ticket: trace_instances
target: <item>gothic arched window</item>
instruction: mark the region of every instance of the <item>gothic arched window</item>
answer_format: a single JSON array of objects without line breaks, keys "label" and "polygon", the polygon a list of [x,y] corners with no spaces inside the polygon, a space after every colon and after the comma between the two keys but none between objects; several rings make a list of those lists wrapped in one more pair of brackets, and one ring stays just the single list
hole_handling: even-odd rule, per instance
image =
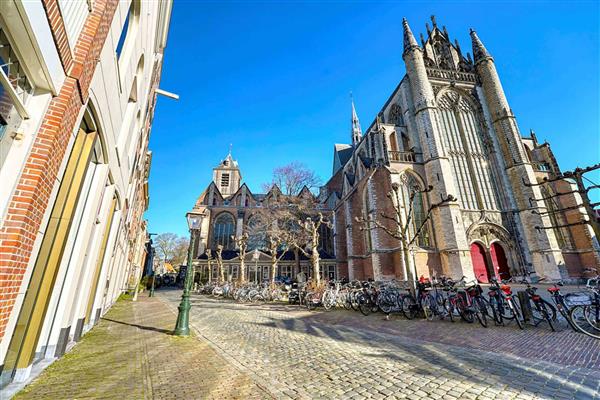
[{"label": "gothic arched window", "polygon": [[373,224],[371,221],[372,216],[372,212],[369,199],[369,193],[368,186],[364,188],[363,199],[363,219],[365,222],[364,236],[365,234],[365,243],[367,252],[372,251],[372,236]]},{"label": "gothic arched window", "polygon": [[219,214],[215,220],[213,227],[212,239],[213,249],[218,245],[222,245],[226,249],[232,249],[233,247],[234,241],[232,237],[235,233],[235,222],[234,217],[230,214],[226,212]]},{"label": "gothic arched window", "polygon": [[448,91],[438,99],[438,105],[443,145],[451,161],[458,192],[458,196],[463,208],[476,210],[480,209],[495,210],[499,209],[495,184],[492,173],[490,156],[484,146],[482,129],[479,123],[473,106],[464,97],[453,91]]},{"label": "gothic arched window", "polygon": [[[430,235],[429,224],[426,220],[426,203],[422,192],[423,188],[415,176],[406,172],[401,177],[402,186],[401,187],[401,198],[403,203],[405,222],[410,218],[410,222],[408,231],[409,235],[409,242],[416,234],[417,236],[414,242],[418,247],[431,247],[431,242]],[[411,203],[411,196],[412,198],[412,206]]]},{"label": "gothic arched window", "polygon": [[402,111],[400,107],[397,103],[394,103],[391,107],[388,116],[388,123],[393,124],[397,126],[403,126],[404,124],[403,118],[402,115]]},{"label": "gothic arched window", "polygon": [[251,217],[247,224],[248,242],[248,250],[260,249],[264,249],[266,246],[267,228],[264,223],[259,216],[255,215],[256,216]]}]

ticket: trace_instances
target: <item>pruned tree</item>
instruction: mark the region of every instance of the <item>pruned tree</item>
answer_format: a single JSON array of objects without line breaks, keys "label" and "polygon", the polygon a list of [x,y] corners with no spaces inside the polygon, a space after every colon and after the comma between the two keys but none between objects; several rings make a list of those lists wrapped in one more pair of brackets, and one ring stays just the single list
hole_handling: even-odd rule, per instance
[{"label": "pruned tree", "polygon": [[431,216],[433,210],[446,203],[456,201],[455,197],[449,194],[445,197],[440,196],[441,200],[437,203],[431,204],[419,222],[418,226],[413,227],[413,224],[416,219],[415,212],[415,198],[417,195],[426,194],[433,190],[433,186],[429,186],[427,189],[421,190],[414,187],[410,189],[408,204],[408,208],[405,212],[400,197],[401,185],[394,183],[391,191],[386,194],[392,203],[394,212],[390,214],[383,212],[378,213],[380,218],[373,218],[372,216],[355,218],[356,222],[361,224],[360,231],[380,229],[390,236],[400,241],[407,280],[414,282],[416,279],[416,272],[409,267],[411,265],[409,252],[412,248],[426,226]]},{"label": "pruned tree", "polygon": [[246,271],[245,263],[245,259],[247,254],[249,236],[247,232],[245,232],[238,237],[232,236],[232,238],[236,244],[238,254],[240,262],[239,269],[239,275],[238,280],[240,284],[245,283]]},{"label": "pruned tree", "polygon": [[310,259],[311,265],[313,269],[313,275],[316,287],[321,287],[320,262],[319,244],[320,234],[320,229],[323,224],[331,227],[331,224],[321,212],[317,212],[316,215],[308,216],[303,220],[298,220],[298,224],[301,228],[299,233],[292,236],[291,244],[303,254]]},{"label": "pruned tree", "polygon": [[212,267],[211,263],[213,259],[212,256],[212,251],[209,249],[208,248],[205,252],[205,253],[207,257],[208,278],[208,283],[212,282]]},{"label": "pruned tree", "polygon": [[284,195],[290,196],[297,195],[305,186],[309,189],[313,189],[321,185],[321,180],[316,173],[308,168],[300,162],[294,161],[289,164],[275,168],[273,171],[273,177],[271,182],[263,184],[263,190],[268,191],[275,185],[277,185]]},{"label": "pruned tree", "polygon": [[252,242],[255,247],[262,243],[261,250],[270,255],[271,259],[271,274],[270,278],[271,284],[274,284],[278,269],[278,264],[285,255],[289,247],[289,233],[287,229],[289,223],[293,218],[293,214],[289,211],[286,197],[282,197],[277,199],[270,199],[263,208],[257,210],[251,219],[251,223],[248,224],[247,229],[251,238],[255,238]]},{"label": "pruned tree", "polygon": [[215,260],[217,264],[217,274],[219,278],[219,282],[225,282],[224,272],[223,261],[222,256],[223,246],[219,244],[216,249],[215,254],[216,255]]}]

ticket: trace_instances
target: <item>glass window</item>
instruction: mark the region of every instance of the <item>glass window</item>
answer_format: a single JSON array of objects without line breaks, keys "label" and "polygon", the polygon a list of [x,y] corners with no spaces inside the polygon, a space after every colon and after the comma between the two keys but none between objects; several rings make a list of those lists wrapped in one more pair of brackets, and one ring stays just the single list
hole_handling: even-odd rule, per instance
[{"label": "glass window", "polygon": [[130,7],[129,11],[125,20],[125,22],[118,41],[116,49],[117,58],[120,59],[120,56],[122,52],[125,42],[129,28],[129,22],[132,11],[133,3]]},{"label": "glass window", "polygon": [[218,215],[215,221],[213,228],[213,239],[212,237],[213,248],[216,248],[217,245],[222,245],[226,249],[233,249],[234,245],[234,241],[232,237],[235,233],[235,222],[234,217],[230,214],[225,212]]},{"label": "glass window", "polygon": [[[405,174],[403,178],[404,182],[402,188],[402,200],[404,204],[405,216],[405,221],[410,217],[410,222],[408,230],[409,234],[409,242],[416,235],[420,227],[425,222],[426,216],[425,202],[423,198],[423,193],[420,192],[422,189],[416,178],[410,174]],[[418,247],[430,247],[431,243],[429,229],[429,224],[427,221],[418,234],[418,236],[414,242]],[[410,199],[413,194],[412,207],[410,204]],[[412,210],[410,216],[408,210]]]}]

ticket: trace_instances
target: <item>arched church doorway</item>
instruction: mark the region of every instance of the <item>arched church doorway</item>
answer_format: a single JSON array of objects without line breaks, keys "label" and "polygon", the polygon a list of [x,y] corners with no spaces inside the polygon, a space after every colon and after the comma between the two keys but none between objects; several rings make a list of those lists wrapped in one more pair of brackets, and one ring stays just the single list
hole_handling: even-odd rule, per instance
[{"label": "arched church doorway", "polygon": [[485,254],[485,250],[481,244],[475,242],[471,244],[470,250],[472,261],[474,273],[475,276],[478,281],[484,283],[489,283],[489,278],[490,278],[487,266],[486,258]]},{"label": "arched church doorway", "polygon": [[493,242],[490,247],[490,254],[495,273],[502,279],[508,279],[511,277],[507,259],[506,254],[502,246],[497,242]]}]

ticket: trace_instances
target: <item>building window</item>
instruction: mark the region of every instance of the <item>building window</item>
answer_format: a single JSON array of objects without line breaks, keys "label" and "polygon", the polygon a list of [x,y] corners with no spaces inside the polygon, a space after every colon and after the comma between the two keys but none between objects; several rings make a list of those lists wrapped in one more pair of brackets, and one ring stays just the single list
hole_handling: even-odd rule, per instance
[{"label": "building window", "polygon": [[221,177],[221,186],[224,187],[229,187],[230,181],[230,174],[228,173],[223,173]]},{"label": "building window", "polygon": [[364,231],[366,248],[367,252],[372,252],[372,235],[373,225],[371,221],[372,215],[373,214],[370,205],[368,190],[368,187],[366,187],[363,194],[363,218],[365,222],[366,220],[366,225]]},{"label": "building window", "polygon": [[9,41],[5,32],[0,25],[0,115],[3,119],[4,125],[14,125],[12,120],[19,119],[16,123],[20,122],[20,118],[28,118],[25,108],[27,101],[33,93],[33,88],[29,80],[26,75],[21,63]]},{"label": "building window", "polygon": [[134,36],[138,23],[140,11],[140,0],[132,0],[130,4],[128,12],[115,50],[117,55],[117,59],[120,60],[123,52],[125,48],[129,46],[129,43],[133,40],[132,37]]},{"label": "building window", "polygon": [[[403,184],[401,188],[403,206],[404,208],[405,222],[410,217],[410,223],[408,228],[409,240],[416,236],[414,243],[420,247],[431,247],[431,242],[429,228],[429,224],[426,220],[425,203],[421,186],[417,179],[411,174],[404,174],[401,178]],[[411,195],[412,197],[412,206],[411,203]]]},{"label": "building window", "polygon": [[221,245],[226,249],[233,249],[234,239],[233,241],[233,236],[235,233],[235,222],[234,218],[231,214],[224,212],[217,216],[214,223],[213,230],[212,240],[213,248],[215,248],[219,245]]},{"label": "building window", "polygon": [[248,250],[262,249],[266,248],[267,226],[263,222],[259,216],[252,216],[247,224],[248,242]]},{"label": "building window", "polygon": [[483,142],[481,128],[472,105],[464,97],[453,91],[448,91],[437,101],[440,112],[440,122],[444,147],[450,159],[456,181],[459,199],[463,208],[474,210],[480,209],[493,210],[498,210],[497,194],[490,164],[491,160],[485,149]]}]

